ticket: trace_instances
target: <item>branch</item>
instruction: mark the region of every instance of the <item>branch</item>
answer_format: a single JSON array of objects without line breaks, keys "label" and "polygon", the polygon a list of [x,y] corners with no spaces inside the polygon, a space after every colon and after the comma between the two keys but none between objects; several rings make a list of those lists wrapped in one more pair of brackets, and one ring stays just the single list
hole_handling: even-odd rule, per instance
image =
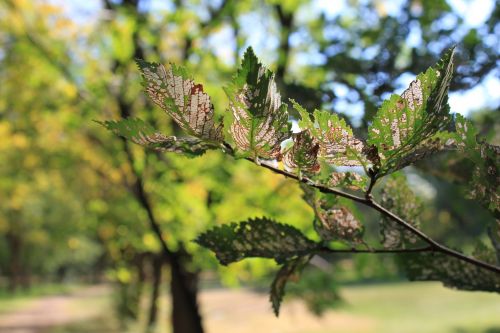
[{"label": "branch", "polygon": [[368,200],[372,200],[373,198],[371,193],[375,184],[377,180],[377,179],[374,175],[370,175],[370,182],[368,188],[365,193],[365,198]]},{"label": "branch", "polygon": [[428,246],[424,247],[407,249],[358,249],[354,248],[350,249],[332,249],[328,247],[324,247],[320,248],[318,252],[323,253],[367,253],[372,254],[395,253],[406,253],[427,252],[431,252],[435,251],[432,246]]},{"label": "branch", "polygon": [[459,252],[449,248],[435,241],[430,237],[401,218],[383,207],[379,204],[373,201],[369,201],[366,205],[374,209],[387,216],[406,229],[417,236],[421,239],[427,243],[432,247],[434,251],[443,253],[461,260],[472,264],[493,272],[500,274],[500,267],[478,260],[472,257],[467,256]]},{"label": "branch", "polygon": [[[440,252],[456,258],[487,270],[500,274],[500,267],[488,263],[463,254],[447,247],[439,243],[400,217],[385,208],[378,203],[374,201],[370,195],[365,198],[358,196],[319,184],[307,177],[300,177],[287,171],[276,168],[274,166],[261,162],[261,166],[273,172],[298,181],[315,188],[321,192],[340,196],[360,203],[373,209],[390,218],[429,245],[429,247],[426,251]],[[224,143],[224,150],[234,157],[234,153],[229,144]],[[354,250],[344,251],[345,252],[356,253],[362,250],[352,251]],[[249,158],[244,158],[247,160],[255,163],[253,159]],[[368,253],[371,251],[367,250],[365,251]],[[416,252],[423,252],[420,250]]]}]

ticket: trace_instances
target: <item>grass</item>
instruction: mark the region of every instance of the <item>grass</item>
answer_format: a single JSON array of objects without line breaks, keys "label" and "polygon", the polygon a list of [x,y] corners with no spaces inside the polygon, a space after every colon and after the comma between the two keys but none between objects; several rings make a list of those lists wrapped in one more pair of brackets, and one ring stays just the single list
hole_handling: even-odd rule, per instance
[{"label": "grass", "polygon": [[14,292],[8,291],[5,289],[0,289],[0,314],[7,312],[11,312],[22,308],[35,298],[43,296],[59,294],[67,294],[74,290],[81,288],[81,285],[73,284],[63,284],[46,283],[34,285],[27,289],[19,289]]},{"label": "grass", "polygon": [[399,283],[401,284],[378,285],[351,287],[344,289],[344,297],[348,303],[340,311],[373,319],[376,323],[373,332],[397,333],[401,332],[410,333],[416,332],[437,333],[496,333],[500,332],[500,298],[499,294],[480,292],[470,292],[451,290],[443,287],[437,283]]},{"label": "grass", "polygon": [[[294,333],[382,333],[500,333],[500,298],[498,294],[477,292],[464,292],[447,289],[436,283],[393,283],[387,284],[356,286],[349,286],[342,289],[342,293],[346,302],[343,306],[318,318],[313,317],[295,302],[285,303],[285,308],[292,309],[283,312],[280,318],[274,318],[267,302],[267,295],[260,294],[256,295],[247,291],[220,291],[224,296],[223,301],[215,297],[207,297],[212,291],[203,294],[203,309],[211,308],[210,316],[206,318],[207,333],[246,332],[253,332],[257,326],[261,332]],[[46,333],[123,332],[117,328],[117,321],[110,306],[109,295],[77,301],[75,305],[84,308],[91,306],[102,308],[101,315],[93,320],[56,328]],[[168,313],[166,309],[167,297],[163,297],[162,308],[163,328],[168,318]],[[261,306],[242,311],[252,303]],[[154,333],[167,333],[165,328]],[[291,320],[302,325],[290,325]],[[215,304],[229,300],[229,304]],[[137,325],[132,331],[138,332]],[[4,301],[0,300],[0,309]],[[213,312],[217,307],[220,312]],[[241,328],[247,326],[248,330]]]}]

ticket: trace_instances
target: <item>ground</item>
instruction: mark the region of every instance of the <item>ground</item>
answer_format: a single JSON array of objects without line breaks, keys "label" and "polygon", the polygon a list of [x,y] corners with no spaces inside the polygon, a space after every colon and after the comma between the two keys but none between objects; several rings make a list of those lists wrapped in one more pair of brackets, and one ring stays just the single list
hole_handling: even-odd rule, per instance
[{"label": "ground", "polygon": [[[203,291],[200,300],[208,333],[254,333],[257,327],[263,333],[325,333],[330,332],[353,333],[397,332],[454,333],[500,333],[500,298],[497,294],[460,292],[446,289],[435,283],[403,283],[397,284],[358,286],[342,288],[346,303],[341,307],[318,318],[308,312],[301,301],[290,301],[285,303],[279,318],[275,318],[270,309],[267,295],[243,289],[237,290],[218,289]],[[20,301],[0,301],[0,333],[114,333],[123,332],[113,319],[113,312],[110,303],[109,288],[103,286],[79,288],[64,295],[46,296]],[[168,318],[167,300],[162,301],[164,317]],[[143,332],[139,327],[133,327],[129,332]],[[157,331],[165,333],[165,326],[161,325]]]}]

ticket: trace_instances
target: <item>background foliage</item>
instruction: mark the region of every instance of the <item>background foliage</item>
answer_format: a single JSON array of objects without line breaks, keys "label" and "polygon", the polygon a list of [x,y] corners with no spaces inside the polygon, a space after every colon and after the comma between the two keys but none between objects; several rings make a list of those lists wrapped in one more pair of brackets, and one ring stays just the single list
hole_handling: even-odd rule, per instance
[{"label": "background foliage", "polygon": [[[390,93],[401,92],[411,78],[436,62],[445,48],[458,44],[457,76],[452,82],[452,111],[468,111],[486,142],[498,145],[498,95],[475,97],[480,92],[492,92],[498,85],[498,2],[402,1],[396,5],[387,1],[344,1],[337,9],[320,1],[141,1],[135,0],[74,2],[6,0],[0,3],[0,234],[0,287],[11,290],[46,281],[77,279],[97,281],[105,277],[116,283],[118,308],[122,317],[137,317],[138,301],[147,284],[155,284],[155,258],[161,257],[162,248],[151,226],[151,215],[161,228],[164,239],[191,280],[196,281],[201,272],[211,272],[226,285],[249,283],[267,285],[276,264],[261,260],[243,261],[227,268],[218,266],[214,257],[191,241],[201,232],[216,225],[265,216],[292,224],[317,240],[312,224],[313,211],[301,198],[302,190],[295,184],[242,161],[231,164],[220,152],[210,151],[202,158],[191,159],[173,154],[154,154],[122,141],[91,120],[117,119],[127,116],[138,116],[168,135],[179,135],[180,129],[145,99],[134,57],[164,63],[183,63],[205,87],[214,102],[216,117],[230,101],[220,88],[227,85],[245,48],[251,44],[273,70],[284,101],[291,97],[305,107],[339,111],[357,136],[365,133],[379,105]],[[448,245],[472,248],[471,238],[486,238],[485,230],[495,220],[484,207],[464,197],[464,187],[473,177],[470,160],[442,155],[406,171],[411,185],[422,201],[421,227]],[[397,266],[387,257],[327,255],[328,270],[336,270],[336,279],[304,275],[303,287],[293,291],[302,296],[307,289],[319,292],[305,297],[316,311],[337,300],[336,282],[399,278]],[[367,228],[375,228],[377,216],[361,210]],[[464,8],[485,12],[481,21],[474,21]],[[174,283],[168,272],[169,262],[160,263],[167,271],[163,281]],[[333,291],[322,299],[316,297],[325,289]],[[460,110],[453,110],[466,100],[470,101]]]}]

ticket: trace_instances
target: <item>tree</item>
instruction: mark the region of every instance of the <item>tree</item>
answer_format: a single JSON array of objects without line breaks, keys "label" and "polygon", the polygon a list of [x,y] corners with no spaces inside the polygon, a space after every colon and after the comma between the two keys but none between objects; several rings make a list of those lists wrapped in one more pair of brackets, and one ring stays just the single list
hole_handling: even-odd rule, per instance
[{"label": "tree", "polygon": [[[102,269],[109,269],[123,296],[121,303],[131,305],[126,311],[133,317],[138,309],[135,303],[144,292],[143,283],[155,283],[149,267],[161,255],[162,236],[173,253],[178,251],[189,274],[202,269],[214,269],[214,259],[190,241],[202,230],[228,221],[264,215],[290,223],[314,237],[313,225],[307,223],[314,213],[300,200],[297,186],[244,161],[228,164],[218,152],[212,151],[199,160],[144,151],[107,134],[90,120],[115,119],[127,114],[141,117],[167,136],[183,133],[177,124],[154,113],[152,105],[144,100],[139,88],[135,57],[151,61],[184,63],[203,82],[215,105],[225,105],[227,98],[218,87],[230,77],[233,64],[221,55],[223,45],[215,42],[223,32],[230,35],[225,44],[236,64],[241,53],[257,37],[255,17],[259,17],[268,29],[262,54],[276,60],[277,82],[287,101],[290,96],[309,110],[337,108],[337,102],[363,102],[367,115],[360,127],[352,130],[361,138],[384,92],[396,89],[395,79],[405,72],[416,73],[435,60],[441,50],[455,43],[466,46],[462,53],[460,69],[470,74],[459,75],[461,84],[452,83],[451,90],[477,85],[494,66],[491,41],[498,10],[493,11],[485,29],[468,29],[461,18],[441,1],[409,1],[402,4],[403,9],[412,7],[410,15],[384,14],[375,3],[347,2],[346,12],[362,7],[351,19],[315,12],[313,3],[302,1],[171,1],[164,7],[157,1],[104,1],[84,13],[69,14],[57,3],[10,0],[0,3],[1,21],[0,74],[2,78],[0,108],[0,125],[9,127],[4,142],[10,152],[1,156],[16,163],[2,165],[0,175],[2,187],[15,182],[16,191],[7,190],[1,194],[12,199],[11,193],[24,193],[23,206],[37,207],[40,199],[49,207],[72,206],[71,212],[60,211],[53,223],[62,230],[61,239],[47,244],[50,251],[38,244],[26,253],[62,252],[56,249],[83,237],[101,250],[91,261]],[[262,261],[245,262],[220,272],[222,279],[232,283],[247,275],[259,276],[274,267],[273,263]],[[48,197],[30,177],[33,173],[51,176],[49,182],[62,181],[54,197]],[[485,219],[479,219],[478,223],[467,222],[466,235],[456,228],[452,230],[458,245],[473,229],[475,238],[481,235]],[[46,235],[54,230],[46,222],[50,210],[46,210],[33,227],[29,218],[24,221],[26,228]],[[405,38],[407,26],[421,26],[422,44],[410,45]],[[24,164],[16,160],[34,155],[46,156],[25,173],[16,173]],[[357,57],[358,48],[373,49],[377,44],[382,51],[379,57]],[[348,97],[336,96],[332,83],[349,87]],[[17,149],[19,133],[28,138],[29,149]],[[152,229],[147,200],[163,236]],[[18,225],[15,218],[2,212],[2,225]],[[326,61],[306,63],[297,60],[315,54]],[[364,14],[380,18],[374,25],[364,26]],[[447,14],[458,18],[452,27],[442,25]],[[450,235],[449,229],[443,225],[436,237],[440,240]],[[363,82],[382,84],[373,94]],[[47,165],[56,155],[62,158],[54,169]],[[64,270],[68,257],[50,270]],[[468,33],[447,38],[451,29]],[[2,260],[10,261],[9,252],[2,248]],[[49,259],[29,260],[50,266]],[[420,45],[438,41],[432,49]],[[65,222],[68,215],[75,218],[70,226]],[[454,204],[459,207],[462,199],[455,195]],[[290,113],[298,119],[298,111],[289,107]],[[337,29],[338,34],[327,34],[330,29]],[[349,207],[354,215],[366,213],[354,211],[354,207]],[[296,138],[297,142],[307,141],[303,136]],[[418,4],[426,8],[419,13]],[[24,230],[16,234],[24,238]],[[304,12],[317,13],[308,17]],[[416,166],[426,169],[422,162]]]},{"label": "tree", "polygon": [[[314,254],[343,252],[397,253],[410,280],[440,280],[447,286],[468,290],[500,291],[500,267],[498,263],[498,225],[492,226],[490,234],[492,248],[479,242],[472,257],[451,249],[431,238],[418,228],[419,202],[398,171],[430,155],[449,149],[457,150],[473,161],[475,168],[470,194],[497,215],[499,207],[498,147],[477,141],[477,131],[471,123],[459,115],[453,118],[450,114],[447,95],[453,72],[454,49],[450,49],[437,64],[419,75],[401,95],[393,95],[382,104],[369,127],[366,142],[356,138],[351,128],[335,114],[316,110],[311,114],[292,99],[293,106],[300,116],[298,133],[291,133],[286,104],[282,102],[272,72],[264,68],[250,47],[245,53],[240,67],[225,91],[230,102],[223,121],[215,119],[214,108],[202,85],[195,82],[184,68],[174,65],[167,69],[162,65],[139,60],[138,64],[143,75],[145,90],[152,100],[177,122],[188,137],[165,136],[138,119],[103,122],[104,126],[121,136],[148,148],[197,156],[211,149],[219,149],[236,158],[246,159],[272,171],[303,183],[305,199],[315,210],[314,226],[321,240],[315,242],[294,227],[264,217],[217,227],[200,235],[196,243],[213,250],[223,266],[250,257],[273,258],[281,267],[271,287],[271,301],[277,315],[287,280],[303,268]],[[348,209],[345,199],[370,207],[381,214],[380,227],[384,249],[374,249],[363,240],[364,226]],[[381,204],[375,201],[372,192],[375,185],[388,175],[395,175],[384,185]],[[365,173],[340,172],[335,168],[360,166]],[[339,248],[327,246],[333,241],[343,242],[351,248]],[[337,188],[351,189],[364,194],[359,196]],[[453,122],[456,131],[446,131]],[[275,164],[283,161],[282,167]],[[415,246],[417,242],[426,246]]]},{"label": "tree", "polygon": [[[98,249],[97,253],[82,246],[79,253],[91,254],[88,265],[97,265],[116,282],[118,294],[117,303],[121,319],[137,318],[145,283],[150,282],[155,286],[152,291],[149,317],[154,325],[159,282],[170,281],[174,294],[173,319],[175,331],[201,330],[201,320],[196,308],[197,275],[200,269],[213,268],[215,261],[205,255],[194,258],[190,255],[196,246],[190,242],[206,225],[218,223],[212,219],[216,210],[231,218],[237,214],[255,214],[253,207],[260,205],[275,192],[296,193],[297,189],[269,175],[246,176],[255,172],[247,164],[221,167],[221,156],[214,156],[211,163],[198,162],[197,166],[183,158],[168,158],[155,153],[144,154],[141,150],[108,134],[90,120],[101,117],[101,110],[116,117],[139,114],[156,123],[156,119],[139,91],[138,77],[133,60],[136,53],[161,45],[144,43],[144,35],[157,28],[152,17],[140,13],[138,2],[108,3],[108,10],[117,18],[92,28],[96,31],[78,41],[77,25],[62,15],[53,20],[51,15],[61,14],[59,7],[45,4],[9,1],[2,4],[1,9],[9,19],[1,24],[8,42],[1,65],[6,84],[2,86],[3,101],[9,102],[2,109],[2,126],[6,127],[5,136],[13,139],[4,142],[8,153],[2,154],[10,163],[2,165],[1,184],[23,189],[24,198],[13,196],[9,188],[1,192],[26,208],[37,190],[33,183],[23,184],[20,176],[32,177],[32,172],[55,175],[47,183],[61,182],[61,194],[46,203],[48,207],[57,212],[58,219],[50,222],[67,233],[61,233],[60,248],[57,242],[47,242],[48,250],[39,246],[12,251],[2,250],[4,261],[17,260],[9,253],[69,253],[61,250],[69,243],[76,244],[73,238],[88,238]],[[305,205],[298,205],[293,211],[285,210],[284,203],[273,207],[276,218],[295,213],[296,220],[309,214]],[[53,271],[66,270],[64,262],[75,261],[70,256],[59,263],[46,258],[29,260],[53,266]],[[44,158],[23,173],[18,173],[24,160],[35,153]],[[51,231],[45,223],[50,217],[47,213],[37,217],[43,223],[39,229],[33,229],[32,220],[26,221],[26,229],[39,230],[46,236]],[[73,191],[77,205],[78,221],[59,207],[70,207]],[[173,267],[169,272],[174,278],[160,281],[159,264]],[[28,153],[22,154],[16,143],[28,133]],[[157,123],[168,131],[179,131],[175,125],[159,117]],[[227,281],[237,281],[237,270],[221,274]],[[249,187],[253,196],[247,196],[244,191],[234,196],[236,186]],[[25,79],[31,87],[16,94],[16,87]],[[23,229],[16,233],[16,239],[26,240],[28,233]],[[6,214],[5,219],[9,224],[19,225],[17,220]],[[64,26],[66,34],[53,29],[51,25]],[[83,65],[69,55],[76,55],[85,61]],[[30,268],[28,262],[22,261],[17,267]],[[256,273],[261,264],[248,265]],[[227,177],[238,171],[245,177]],[[150,264],[156,273],[148,275]],[[43,191],[39,198],[49,199]],[[221,200],[230,194],[232,200]],[[266,189],[264,183],[274,183]],[[172,12],[165,19],[175,17]],[[203,171],[208,177],[199,177]],[[224,181],[213,182],[217,177]],[[163,186],[156,186],[161,179]],[[43,270],[40,275],[49,276]]]}]

